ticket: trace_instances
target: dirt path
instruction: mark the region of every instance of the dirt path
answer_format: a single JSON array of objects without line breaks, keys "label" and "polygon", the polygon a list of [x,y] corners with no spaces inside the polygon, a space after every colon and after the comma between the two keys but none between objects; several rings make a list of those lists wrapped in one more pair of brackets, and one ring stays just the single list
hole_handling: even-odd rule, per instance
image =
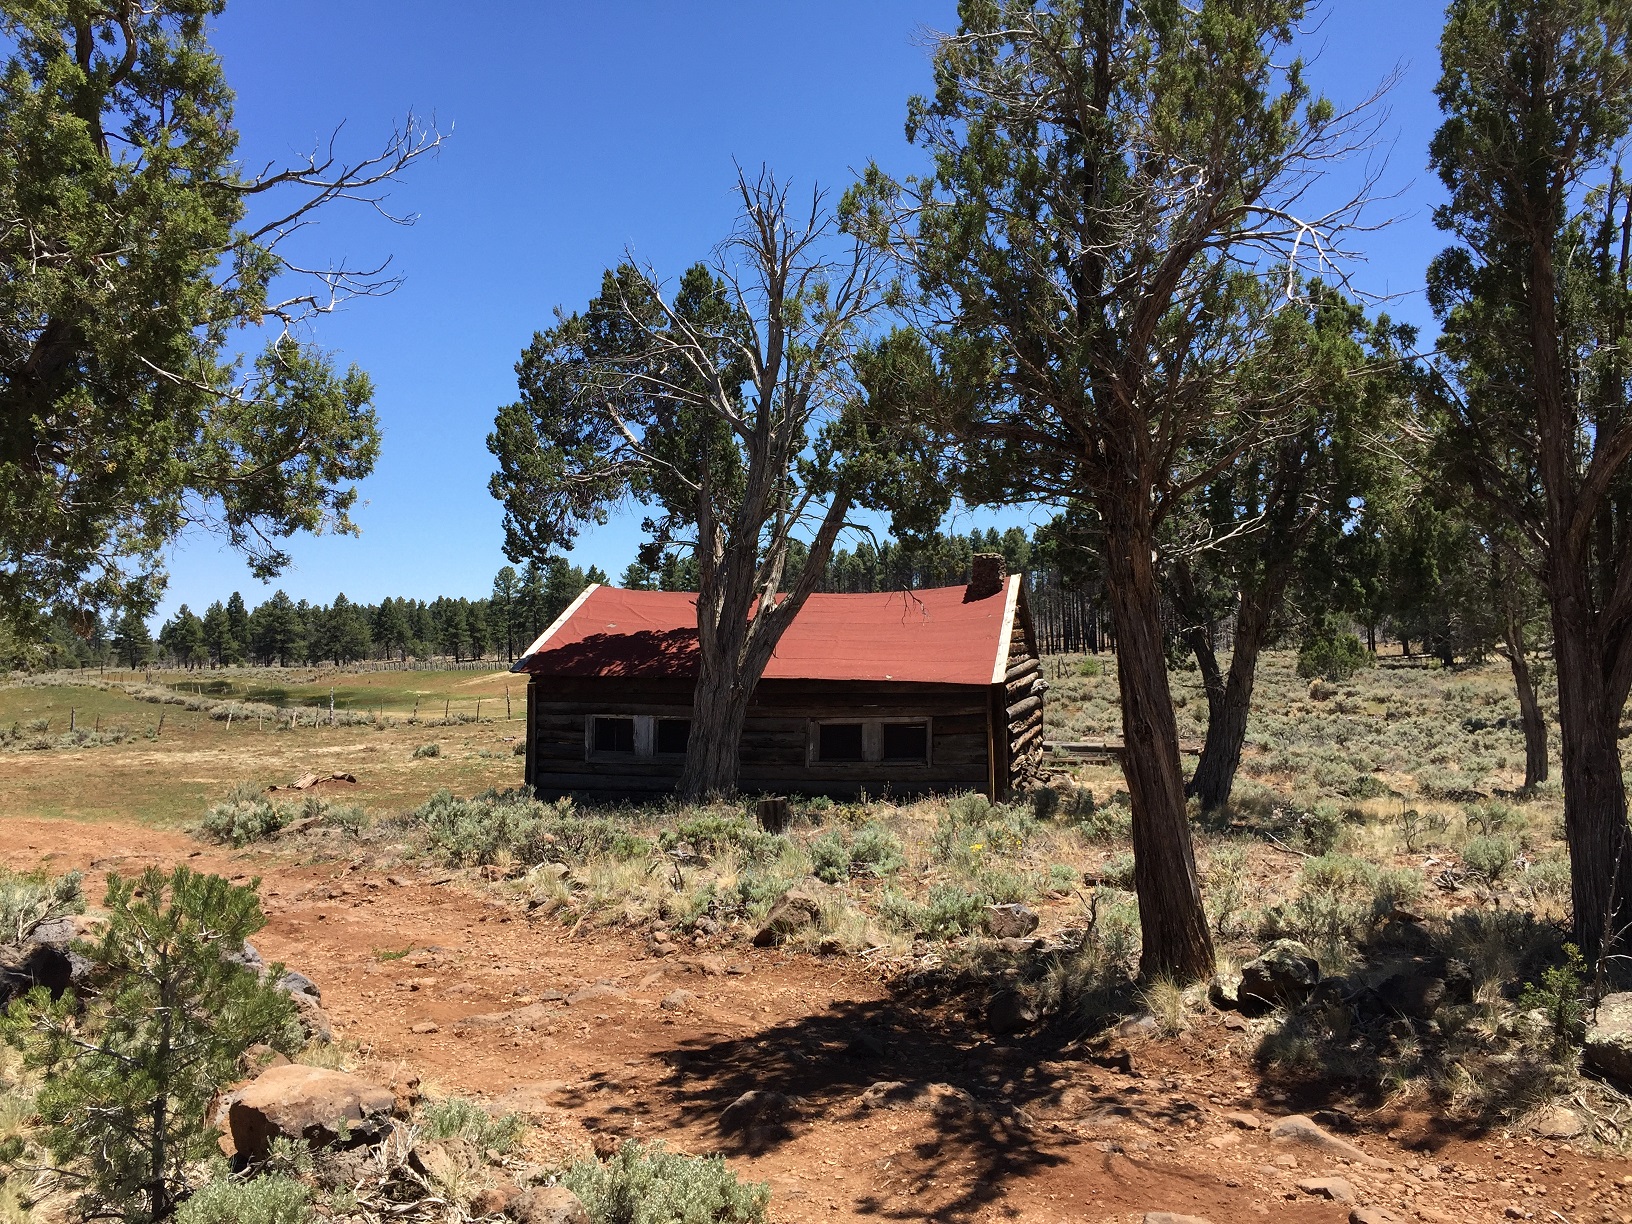
[{"label": "dirt path", "polygon": [[[1176,1211],[1224,1224],[1264,1220],[1332,1224],[1349,1219],[1349,1207],[1298,1189],[1300,1179],[1336,1175],[1403,1220],[1502,1220],[1508,1207],[1538,1221],[1632,1221],[1632,1167],[1537,1141],[1439,1134],[1430,1119],[1394,1118],[1392,1131],[1354,1136],[1379,1164],[1347,1165],[1233,1125],[1225,1112],[1251,1108],[1267,1119],[1311,1104],[1260,1096],[1247,1037],[1211,1017],[1175,1041],[1132,1046],[1131,1065],[1107,1066],[1054,1039],[999,1043],[969,1031],[943,1008],[921,1008],[858,960],[820,960],[736,947],[692,946],[665,956],[624,933],[535,924],[464,878],[435,873],[383,876],[334,863],[297,864],[262,853],[204,848],[186,835],[130,825],[0,819],[0,860],[11,866],[126,871],[183,861],[242,881],[258,874],[269,923],[257,946],[316,980],[341,1037],[359,1043],[378,1068],[406,1064],[437,1091],[473,1094],[534,1115],[550,1143],[610,1145],[622,1137],[662,1138],[687,1151],[722,1151],[743,1176],[771,1181],[775,1219],[793,1221],[878,1217],[901,1220],[1139,1221],[1146,1211]],[[747,1091],[771,1094],[727,1111]],[[888,1093],[869,1087],[891,1080],[910,1086]]]}]

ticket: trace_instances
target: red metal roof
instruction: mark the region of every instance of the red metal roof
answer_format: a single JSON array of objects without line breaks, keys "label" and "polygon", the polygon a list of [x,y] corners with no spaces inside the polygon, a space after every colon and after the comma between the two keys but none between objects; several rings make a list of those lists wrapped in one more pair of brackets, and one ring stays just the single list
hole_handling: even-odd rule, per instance
[{"label": "red metal roof", "polygon": [[[812,594],[784,634],[763,676],[767,679],[805,679],[987,685],[1003,678],[1020,576],[1014,574],[992,597],[965,602],[965,586],[888,593]],[[542,676],[692,678],[697,670],[695,593],[627,590],[597,585],[590,587],[532,646],[514,670]]]}]

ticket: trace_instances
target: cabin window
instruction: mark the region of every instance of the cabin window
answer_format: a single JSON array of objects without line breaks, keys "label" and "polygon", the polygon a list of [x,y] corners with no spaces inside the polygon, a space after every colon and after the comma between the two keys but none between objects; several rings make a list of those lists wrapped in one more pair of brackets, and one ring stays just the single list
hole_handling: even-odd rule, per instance
[{"label": "cabin window", "polygon": [[691,726],[691,719],[669,718],[658,718],[655,725],[654,748],[655,753],[661,755],[684,755],[687,751]]},{"label": "cabin window", "polygon": [[594,718],[593,746],[595,753],[635,754],[635,719],[631,717],[614,717],[598,716]]},{"label": "cabin window", "polygon": [[645,761],[660,757],[683,757],[688,751],[691,719],[645,715],[590,715],[585,718],[585,759],[629,757]]},{"label": "cabin window", "polygon": [[924,765],[929,763],[931,744],[930,723],[928,719],[869,719],[857,721],[831,722],[811,722],[809,763],[858,763],[904,765]]},{"label": "cabin window", "polygon": [[887,722],[882,724],[880,737],[881,759],[886,762],[897,763],[926,763],[928,758],[929,736],[927,722]]},{"label": "cabin window", "polygon": [[819,727],[818,759],[824,762],[859,762],[864,760],[864,725],[859,722],[849,723],[823,723]]}]

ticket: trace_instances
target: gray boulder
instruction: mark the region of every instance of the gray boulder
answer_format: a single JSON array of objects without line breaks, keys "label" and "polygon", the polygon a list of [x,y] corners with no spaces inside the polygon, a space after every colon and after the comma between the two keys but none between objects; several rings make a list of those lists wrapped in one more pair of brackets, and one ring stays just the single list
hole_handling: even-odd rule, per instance
[{"label": "gray boulder", "polygon": [[1632,992],[1616,992],[1603,997],[1586,1032],[1583,1053],[1585,1062],[1604,1075],[1625,1084],[1632,1084]]},{"label": "gray boulder", "polygon": [[1283,939],[1272,943],[1255,958],[1242,966],[1238,997],[1244,1010],[1250,1005],[1262,1009],[1278,1006],[1295,1007],[1308,999],[1320,982],[1320,971],[1318,963],[1308,948],[1297,940]]}]

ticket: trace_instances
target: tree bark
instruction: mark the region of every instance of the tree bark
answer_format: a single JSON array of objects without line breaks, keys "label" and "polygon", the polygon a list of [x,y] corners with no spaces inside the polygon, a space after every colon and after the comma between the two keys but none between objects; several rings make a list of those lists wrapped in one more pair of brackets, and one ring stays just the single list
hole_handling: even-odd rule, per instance
[{"label": "tree bark", "polygon": [[1594,632],[1584,569],[1565,574],[1550,566],[1564,794],[1565,833],[1571,861],[1574,938],[1589,960],[1622,946],[1632,913],[1632,849],[1628,839],[1627,806],[1618,742],[1619,711],[1602,666],[1604,651]]},{"label": "tree bark", "polygon": [[1166,975],[1185,982],[1209,977],[1215,970],[1214,951],[1202,901],[1187,816],[1175,718],[1168,678],[1153,557],[1154,537],[1141,496],[1122,498],[1104,497],[1106,583],[1116,641],[1124,739],[1123,767],[1131,798],[1134,878],[1142,929],[1141,973],[1147,977]]},{"label": "tree bark", "polygon": [[1197,797],[1204,811],[1213,811],[1228,803],[1242,755],[1256,676],[1256,665],[1267,631],[1274,602],[1278,602],[1279,590],[1268,592],[1244,592],[1238,606],[1229,671],[1220,684],[1216,703],[1209,692],[1209,720],[1203,748],[1195,771],[1187,787],[1187,794]]},{"label": "tree bark", "polygon": [[1530,790],[1548,779],[1549,771],[1547,725],[1541,710],[1527,661],[1523,653],[1521,648],[1508,654],[1520,706],[1520,716],[1525,745],[1525,770],[1524,789]]}]

